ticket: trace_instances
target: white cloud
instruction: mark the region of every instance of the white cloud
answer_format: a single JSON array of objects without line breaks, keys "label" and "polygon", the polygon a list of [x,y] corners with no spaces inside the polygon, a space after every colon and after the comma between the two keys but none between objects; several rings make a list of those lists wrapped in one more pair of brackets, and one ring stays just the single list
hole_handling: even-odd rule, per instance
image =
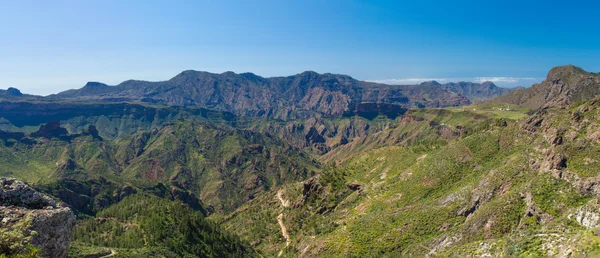
[{"label": "white cloud", "polygon": [[520,85],[523,86],[528,86],[536,82],[542,81],[544,78],[522,77],[472,77],[468,78],[398,78],[390,79],[368,80],[367,81],[386,84],[397,85],[410,85],[419,84],[423,82],[432,81],[436,81],[440,83],[457,82],[462,82],[460,81],[469,82],[482,83],[488,81],[501,85],[512,86]]},{"label": "white cloud", "polygon": [[522,81],[533,81],[538,79],[536,78],[531,78],[527,77],[523,78],[517,77],[476,77],[471,81],[480,83],[488,81],[496,83],[500,82],[513,83],[514,83]]},{"label": "white cloud", "polygon": [[445,82],[449,81],[449,79],[447,78],[403,78],[399,79],[392,79],[372,80],[367,80],[367,81],[379,83],[390,84],[418,84],[422,82],[430,81]]}]

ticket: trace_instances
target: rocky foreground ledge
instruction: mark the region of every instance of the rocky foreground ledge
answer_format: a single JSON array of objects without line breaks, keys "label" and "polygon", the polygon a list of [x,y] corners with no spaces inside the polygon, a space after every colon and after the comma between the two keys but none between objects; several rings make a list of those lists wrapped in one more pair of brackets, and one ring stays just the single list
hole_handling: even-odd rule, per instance
[{"label": "rocky foreground ledge", "polygon": [[34,190],[25,183],[12,178],[0,178],[0,228],[9,229],[13,229],[17,227],[23,227],[24,236],[31,236],[29,243],[40,248],[40,257],[67,257],[68,250],[71,239],[72,231],[76,222],[76,218],[70,208],[62,206],[49,197]]}]

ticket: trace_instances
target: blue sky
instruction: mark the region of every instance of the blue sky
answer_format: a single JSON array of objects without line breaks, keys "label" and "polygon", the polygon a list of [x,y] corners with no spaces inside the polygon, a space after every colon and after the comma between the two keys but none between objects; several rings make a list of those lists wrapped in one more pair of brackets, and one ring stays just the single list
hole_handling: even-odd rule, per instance
[{"label": "blue sky", "polygon": [[82,86],[89,80],[115,84],[128,79],[167,80],[183,70],[252,72],[262,76],[280,76],[296,74],[306,70],[347,74],[359,79],[396,83],[416,83],[421,80],[437,79],[441,81],[490,79],[504,86],[529,85],[543,79],[550,67],[567,64],[575,64],[589,71],[600,72],[600,21],[597,17],[600,6],[596,1],[561,1],[559,5],[548,1],[344,1],[331,0],[278,1],[108,1],[0,1],[0,88],[17,87],[24,92],[44,95]]}]

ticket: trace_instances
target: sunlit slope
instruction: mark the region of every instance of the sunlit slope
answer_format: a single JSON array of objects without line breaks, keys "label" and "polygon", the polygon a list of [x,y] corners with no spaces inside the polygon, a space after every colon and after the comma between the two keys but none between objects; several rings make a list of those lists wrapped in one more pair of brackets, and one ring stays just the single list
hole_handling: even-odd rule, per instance
[{"label": "sunlit slope", "polygon": [[204,122],[187,121],[172,123],[151,131],[144,131],[116,140],[103,140],[88,133],[72,135],[37,137],[20,135],[3,137],[0,146],[1,176],[12,176],[44,187],[49,192],[88,214],[120,200],[120,189],[126,187],[125,192],[137,192],[145,190],[163,192],[173,198],[188,200],[190,204],[201,206],[205,205],[209,212],[232,210],[259,193],[263,192],[289,181],[303,180],[318,171],[320,165],[307,154],[276,139],[257,133]]},{"label": "sunlit slope", "polygon": [[[597,219],[598,185],[597,165],[600,145],[597,135],[599,123],[597,118],[600,101],[596,100],[566,109],[551,109],[514,122],[498,123],[493,120],[481,124],[481,129],[445,142],[426,142],[396,146],[375,148],[356,153],[340,165],[325,169],[321,175],[304,182],[287,185],[280,195],[291,205],[284,207],[274,192],[263,195],[226,218],[219,218],[226,228],[238,228],[242,225],[251,225],[238,233],[266,254],[276,254],[282,249],[289,256],[307,256],[426,255],[439,256],[472,255],[510,256],[515,255],[593,255],[599,247],[600,242],[593,230],[600,225]],[[281,213],[292,243],[287,248],[275,217]]]}]

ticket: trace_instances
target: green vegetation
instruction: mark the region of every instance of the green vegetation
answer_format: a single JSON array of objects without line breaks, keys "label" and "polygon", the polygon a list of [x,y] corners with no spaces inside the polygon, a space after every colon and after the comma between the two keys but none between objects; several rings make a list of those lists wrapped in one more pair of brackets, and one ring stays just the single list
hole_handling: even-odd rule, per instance
[{"label": "green vegetation", "polygon": [[[538,125],[535,119],[513,121],[513,114],[463,111],[438,109],[410,111],[407,115],[424,118],[391,130],[407,130],[412,126],[415,140],[403,142],[394,146],[372,145],[364,151],[347,148],[348,153],[338,152],[350,158],[341,163],[324,168],[319,177],[301,183],[286,185],[282,191],[284,198],[294,205],[283,209],[274,193],[266,194],[242,207],[230,216],[213,218],[228,228],[239,228],[243,225],[258,225],[238,232],[243,239],[257,243],[256,247],[267,255],[276,255],[282,248],[287,255],[361,256],[380,255],[402,256],[407,255],[460,256],[464,255],[519,256],[536,256],[557,255],[569,250],[578,255],[588,255],[597,251],[599,241],[596,236],[576,222],[572,214],[589,200],[589,196],[575,180],[554,176],[551,167],[561,165],[551,153],[565,153],[567,170],[582,175],[582,167],[569,165],[578,162],[579,157],[593,157],[595,143],[586,131],[595,120],[584,118],[596,116],[597,104],[592,102],[576,108],[586,112],[574,116],[574,110],[553,110],[543,115],[543,122]],[[452,127],[467,125],[465,134],[444,138],[435,130],[431,130],[431,120],[438,126]],[[284,241],[274,220],[281,211],[292,240],[291,246],[284,249]],[[368,137],[390,139],[385,132]],[[588,148],[590,152],[574,152],[573,148]],[[554,140],[557,128],[562,141]],[[535,133],[525,133],[532,125]],[[368,145],[373,139],[364,139]]]},{"label": "green vegetation", "polygon": [[[396,118],[373,115],[367,118],[358,116],[322,117],[283,121],[271,119],[234,119],[211,123],[209,113],[198,114],[202,119],[178,120],[195,116],[168,107],[144,105],[129,108],[142,108],[154,115],[152,120],[136,111],[131,118],[99,116],[93,118],[69,117],[65,127],[75,133],[94,118],[99,130],[112,136],[102,140],[87,132],[60,137],[18,137],[4,133],[0,143],[0,175],[10,175],[35,183],[35,187],[68,203],[78,211],[80,220],[74,232],[70,255],[74,257],[115,254],[122,257],[175,256],[220,256],[314,257],[429,256],[433,257],[480,256],[593,256],[599,254],[598,173],[600,169],[600,122],[600,98],[574,103],[552,102],[548,109],[535,110],[493,101],[460,107],[411,109]],[[515,102],[536,109],[542,106],[546,91],[535,88],[511,93]],[[572,67],[564,67],[549,74],[568,84],[576,84],[587,74]],[[5,236],[13,241],[28,238],[19,232],[2,229]],[[29,251],[26,241],[14,246],[27,255]],[[426,93],[423,98],[436,98]]]},{"label": "green vegetation", "polygon": [[503,104],[489,103],[482,103],[469,106],[457,107],[447,109],[453,112],[471,112],[477,114],[483,115],[487,117],[496,118],[501,118],[513,120],[518,120],[527,117],[528,115],[527,113],[531,111],[530,109],[518,106],[518,105]]},{"label": "green vegetation", "polygon": [[[202,122],[182,121],[170,123],[159,130],[142,132],[115,140],[100,140],[88,135],[76,135],[66,139],[57,138],[47,139],[30,137],[28,141],[17,141],[11,138],[0,140],[0,160],[6,169],[0,170],[0,176],[12,176],[34,184],[40,189],[60,198],[81,212],[90,215],[134,192],[150,190],[159,195],[181,200],[199,209],[207,208],[212,212],[231,211],[258,194],[289,181],[303,180],[319,170],[320,165],[306,153],[271,137],[259,133]],[[125,186],[131,189],[124,192]]]},{"label": "green vegetation", "polygon": [[[86,253],[95,252],[106,252],[107,248],[118,248],[120,254],[129,253],[141,256],[149,254],[171,256],[220,257],[251,257],[255,255],[251,247],[241,242],[236,236],[225,232],[216,225],[206,220],[202,214],[185,206],[180,202],[174,202],[152,196],[136,195],[125,198],[117,204],[111,206],[97,213],[96,217],[81,221],[77,226],[73,235],[75,244],[71,254],[75,256]],[[99,250],[93,246],[104,248]]]},{"label": "green vegetation", "polygon": [[32,236],[36,234],[36,232],[29,229],[31,225],[31,217],[27,216],[26,218],[9,227],[3,226],[0,230],[0,258],[32,258],[38,256],[39,249],[31,245]]}]

